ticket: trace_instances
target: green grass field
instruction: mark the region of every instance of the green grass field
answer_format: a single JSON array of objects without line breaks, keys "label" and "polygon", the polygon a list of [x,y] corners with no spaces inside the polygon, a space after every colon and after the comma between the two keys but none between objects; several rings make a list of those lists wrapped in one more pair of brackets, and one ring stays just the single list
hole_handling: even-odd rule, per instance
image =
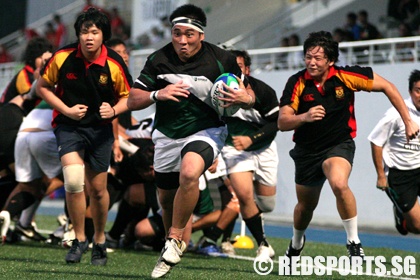
[{"label": "green grass field", "polygon": [[[97,267],[90,265],[90,251],[83,256],[81,264],[71,265],[65,264],[64,257],[67,250],[58,246],[29,242],[22,242],[15,244],[7,244],[0,247],[0,279],[135,279],[150,279],[150,274],[155,264],[159,254],[157,252],[126,250],[116,250],[108,255],[108,264],[104,267]],[[181,261],[166,278],[171,279],[258,279],[317,279],[404,279],[405,275],[400,278],[395,277],[359,276],[343,276],[334,271],[331,276],[326,275],[322,276],[279,276],[278,264],[274,263],[274,269],[269,275],[263,276],[257,274],[254,270],[253,262],[249,260],[244,260],[210,257],[206,257],[190,253],[186,253]],[[346,254],[345,246],[341,246],[321,243],[306,242],[304,256],[342,256]],[[383,256],[388,260],[397,255],[403,257],[410,255],[416,259],[416,271],[419,276],[420,254],[383,248],[372,248],[364,247],[366,254],[370,256]],[[53,230],[58,227],[53,216],[37,216],[37,223],[39,228]],[[290,240],[275,238],[268,238],[270,242],[278,255],[283,255]],[[255,257],[255,249],[237,249],[237,254],[250,257]],[[386,262],[387,269],[392,268],[391,264]],[[199,235],[194,235],[192,239],[197,239]],[[417,243],[412,246],[419,246]]]}]

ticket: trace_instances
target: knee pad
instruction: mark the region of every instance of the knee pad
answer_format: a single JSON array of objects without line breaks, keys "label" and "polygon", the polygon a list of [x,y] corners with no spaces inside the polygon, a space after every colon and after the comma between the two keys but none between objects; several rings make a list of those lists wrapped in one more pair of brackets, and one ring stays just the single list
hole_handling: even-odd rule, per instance
[{"label": "knee pad", "polygon": [[84,182],[85,174],[84,165],[78,164],[72,164],[70,165],[64,166],[63,169],[64,185],[66,192],[73,193],[79,193],[83,191],[84,189]]},{"label": "knee pad", "polygon": [[270,196],[255,195],[255,201],[260,211],[264,213],[271,212],[274,210],[276,201],[276,195]]}]

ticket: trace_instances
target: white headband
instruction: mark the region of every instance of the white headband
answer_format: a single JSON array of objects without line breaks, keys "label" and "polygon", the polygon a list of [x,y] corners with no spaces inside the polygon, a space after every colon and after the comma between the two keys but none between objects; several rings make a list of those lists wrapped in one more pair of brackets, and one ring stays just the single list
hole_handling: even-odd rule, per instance
[{"label": "white headband", "polygon": [[199,33],[204,33],[203,23],[198,20],[185,17],[178,17],[172,20],[172,29],[177,25],[179,25],[189,27],[195,30],[201,32]]}]

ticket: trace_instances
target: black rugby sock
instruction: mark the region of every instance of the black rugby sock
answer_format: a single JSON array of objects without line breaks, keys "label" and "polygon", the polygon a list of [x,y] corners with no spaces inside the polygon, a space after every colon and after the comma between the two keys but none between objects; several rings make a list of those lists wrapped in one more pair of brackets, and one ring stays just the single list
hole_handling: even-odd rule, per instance
[{"label": "black rugby sock", "polygon": [[35,198],[31,193],[27,192],[20,192],[13,196],[10,201],[5,210],[9,212],[11,217],[14,217],[21,214],[22,211],[34,203],[36,199]]},{"label": "black rugby sock", "polygon": [[253,236],[256,240],[257,244],[260,245],[268,246],[268,244],[266,240],[266,238],[263,227],[263,223],[261,215],[261,212],[256,215],[248,219],[244,219],[245,222],[248,228]]}]

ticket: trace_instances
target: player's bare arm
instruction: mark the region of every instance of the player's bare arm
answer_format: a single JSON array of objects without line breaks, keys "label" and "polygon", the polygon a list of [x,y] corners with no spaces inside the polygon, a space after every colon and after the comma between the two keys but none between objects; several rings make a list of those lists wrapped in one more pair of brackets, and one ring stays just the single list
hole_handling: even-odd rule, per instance
[{"label": "player's bare arm", "polygon": [[190,86],[181,80],[175,84],[171,84],[160,90],[151,92],[137,88],[131,88],[127,103],[129,110],[138,110],[146,108],[154,103],[158,101],[164,101],[171,100],[179,103],[179,97],[189,98],[187,97],[191,93],[187,90]]},{"label": "player's bare arm", "polygon": [[280,108],[278,122],[278,128],[282,131],[289,131],[297,128],[305,123],[310,122],[318,121],[324,118],[326,113],[324,108],[321,104],[313,107],[308,111],[304,113],[297,115],[295,114],[295,110],[290,106],[287,105]]},{"label": "player's bare arm", "polygon": [[380,146],[378,146],[371,142],[371,148],[373,161],[377,174],[377,178],[376,187],[381,190],[385,190],[388,186],[387,182],[387,178],[384,170],[383,161],[383,153],[382,155],[383,148]]},{"label": "player's bare arm", "polygon": [[407,142],[415,138],[419,135],[419,128],[418,124],[413,121],[411,117],[404,101],[396,86],[392,83],[383,78],[379,74],[374,73],[374,79],[372,89],[372,91],[381,91],[385,94],[396,109],[399,113],[405,125],[405,130]]},{"label": "player's bare arm", "polygon": [[236,150],[244,150],[251,146],[253,143],[252,139],[248,136],[232,136],[232,141],[234,146]]},{"label": "player's bare arm", "polygon": [[86,114],[88,106],[81,104],[77,104],[72,107],[69,107],[59,98],[53,92],[54,88],[41,77],[37,84],[37,92],[40,97],[44,99],[47,103],[60,112],[66,116],[74,120],[81,120]]}]

